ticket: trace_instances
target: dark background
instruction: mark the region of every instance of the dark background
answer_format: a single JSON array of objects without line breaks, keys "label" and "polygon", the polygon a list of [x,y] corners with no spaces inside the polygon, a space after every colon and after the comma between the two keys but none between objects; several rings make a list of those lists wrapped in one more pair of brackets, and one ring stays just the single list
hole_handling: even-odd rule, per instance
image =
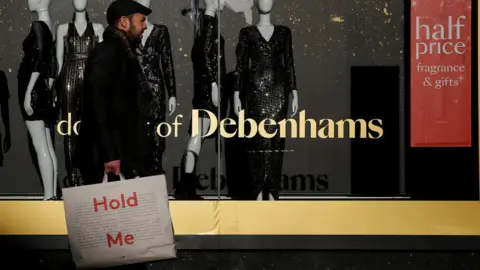
[{"label": "dark background", "polygon": [[[397,119],[399,127],[403,125],[403,104],[401,100],[403,84],[404,28],[404,0],[364,0],[360,1],[312,0],[299,0],[293,1],[277,0],[272,15],[272,23],[289,26],[293,32],[294,53],[299,95],[299,109],[306,111],[307,117],[315,119],[328,118],[337,120],[351,117],[351,67],[356,66],[398,66],[401,73],[400,89],[387,89],[395,92],[397,99],[389,101],[400,108]],[[5,166],[0,169],[0,193],[42,195],[41,183],[32,163],[28,148],[26,127],[22,120],[18,103],[16,73],[23,55],[21,44],[36,17],[27,10],[26,1],[14,1],[0,0],[0,37],[0,69],[5,71],[9,81],[12,136],[12,148],[5,158]],[[287,139],[284,167],[285,180],[309,178],[325,179],[329,188],[315,189],[290,186],[284,193],[296,194],[301,193],[332,195],[351,194],[351,142],[346,139],[325,140],[317,139]],[[193,31],[192,20],[181,15],[181,9],[189,7],[188,0],[162,0],[152,2],[153,13],[149,18],[152,23],[164,23],[169,27],[176,70],[178,105],[174,116],[181,113],[184,117],[179,138],[168,138],[164,162],[171,191],[182,154],[188,141],[188,123],[191,110],[192,88],[192,76],[190,59]],[[233,71],[235,64],[234,50],[239,31],[246,23],[242,13],[235,13],[226,7],[221,16],[221,28],[226,40],[226,50],[228,71]],[[225,172],[225,158],[221,154],[222,166],[217,169],[217,155],[215,151],[215,140],[206,140],[199,161],[199,173],[204,174],[202,185],[208,186],[202,193],[216,194],[216,186],[211,184],[212,173]],[[55,27],[71,20],[73,13],[71,0],[52,0],[50,12]],[[88,11],[92,22],[105,23],[105,11],[110,1],[90,1]],[[56,151],[59,162],[59,180],[65,176],[62,137],[57,135]],[[402,158],[391,160],[393,166],[403,167]],[[257,11],[253,10],[253,24],[258,21]],[[400,149],[404,148],[402,135],[399,139]],[[397,182],[404,176],[397,174]],[[173,117],[169,117],[167,121],[173,121]]]}]

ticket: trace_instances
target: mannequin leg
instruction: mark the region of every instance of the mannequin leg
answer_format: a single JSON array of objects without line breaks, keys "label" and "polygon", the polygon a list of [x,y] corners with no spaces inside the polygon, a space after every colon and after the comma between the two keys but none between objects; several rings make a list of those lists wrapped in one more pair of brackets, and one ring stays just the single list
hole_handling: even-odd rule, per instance
[{"label": "mannequin leg", "polygon": [[195,171],[196,164],[202,145],[204,139],[202,136],[206,134],[210,126],[210,120],[207,118],[201,118],[200,124],[198,128],[198,135],[190,138],[188,143],[186,152],[182,159],[182,163],[181,168],[182,172],[180,181],[179,186],[175,191],[176,197],[178,199],[186,199],[191,200],[202,199],[200,196],[196,195],[196,189],[197,187]]},{"label": "mannequin leg", "polygon": [[58,174],[58,161],[56,157],[55,150],[52,140],[51,136],[51,130],[48,128],[46,128],[46,135],[47,143],[50,155],[52,160],[53,166],[53,174],[54,172],[53,181],[53,197],[57,197]]},{"label": "mannequin leg", "polygon": [[195,167],[196,160],[195,153],[198,157],[199,156],[201,148],[203,141],[203,136],[208,132],[210,125],[210,119],[206,118],[201,118],[200,124],[198,128],[198,134],[202,135],[192,136],[189,140],[187,148],[187,152],[185,170],[186,173],[192,173]]},{"label": "mannequin leg", "polygon": [[32,139],[33,145],[35,149],[37,155],[38,163],[40,168],[40,172],[44,188],[44,200],[50,200],[54,195],[54,169],[53,162],[48,145],[47,138],[47,134],[44,121],[39,120],[35,121],[25,121],[27,128]]}]

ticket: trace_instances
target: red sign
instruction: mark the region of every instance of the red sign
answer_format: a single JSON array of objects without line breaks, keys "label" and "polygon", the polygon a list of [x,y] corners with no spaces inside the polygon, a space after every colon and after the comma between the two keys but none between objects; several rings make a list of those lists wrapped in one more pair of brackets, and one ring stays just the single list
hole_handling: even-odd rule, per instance
[{"label": "red sign", "polygon": [[411,147],[472,147],[471,92],[471,0],[411,0],[411,64],[410,69],[411,83]]}]

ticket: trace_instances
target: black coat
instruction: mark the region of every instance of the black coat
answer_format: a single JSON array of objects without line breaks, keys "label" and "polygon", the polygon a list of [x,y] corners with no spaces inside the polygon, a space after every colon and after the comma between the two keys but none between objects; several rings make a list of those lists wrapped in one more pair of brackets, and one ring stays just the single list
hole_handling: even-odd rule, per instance
[{"label": "black coat", "polygon": [[120,159],[122,167],[134,170],[140,175],[146,175],[144,168],[148,167],[145,158],[148,152],[148,136],[144,129],[142,112],[145,106],[139,85],[131,59],[125,51],[125,43],[120,36],[105,30],[103,42],[98,44],[91,52],[87,61],[84,76],[84,89],[81,116],[81,126],[75,155],[75,159],[85,181],[90,181],[84,174],[97,174],[103,172],[103,163]]}]

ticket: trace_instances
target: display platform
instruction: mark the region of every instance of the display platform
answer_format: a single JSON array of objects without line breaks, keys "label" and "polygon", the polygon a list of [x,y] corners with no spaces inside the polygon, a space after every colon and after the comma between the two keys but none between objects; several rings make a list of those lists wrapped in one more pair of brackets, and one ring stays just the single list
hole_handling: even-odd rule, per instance
[{"label": "display platform", "polygon": [[[374,201],[324,201],[306,202],[296,201],[250,202],[228,201],[171,201],[170,208],[178,241],[179,249],[282,249],[375,250],[480,250],[480,202],[458,202]],[[4,201],[0,205],[0,245],[15,248],[42,249],[68,249],[68,242],[62,202]]]}]

